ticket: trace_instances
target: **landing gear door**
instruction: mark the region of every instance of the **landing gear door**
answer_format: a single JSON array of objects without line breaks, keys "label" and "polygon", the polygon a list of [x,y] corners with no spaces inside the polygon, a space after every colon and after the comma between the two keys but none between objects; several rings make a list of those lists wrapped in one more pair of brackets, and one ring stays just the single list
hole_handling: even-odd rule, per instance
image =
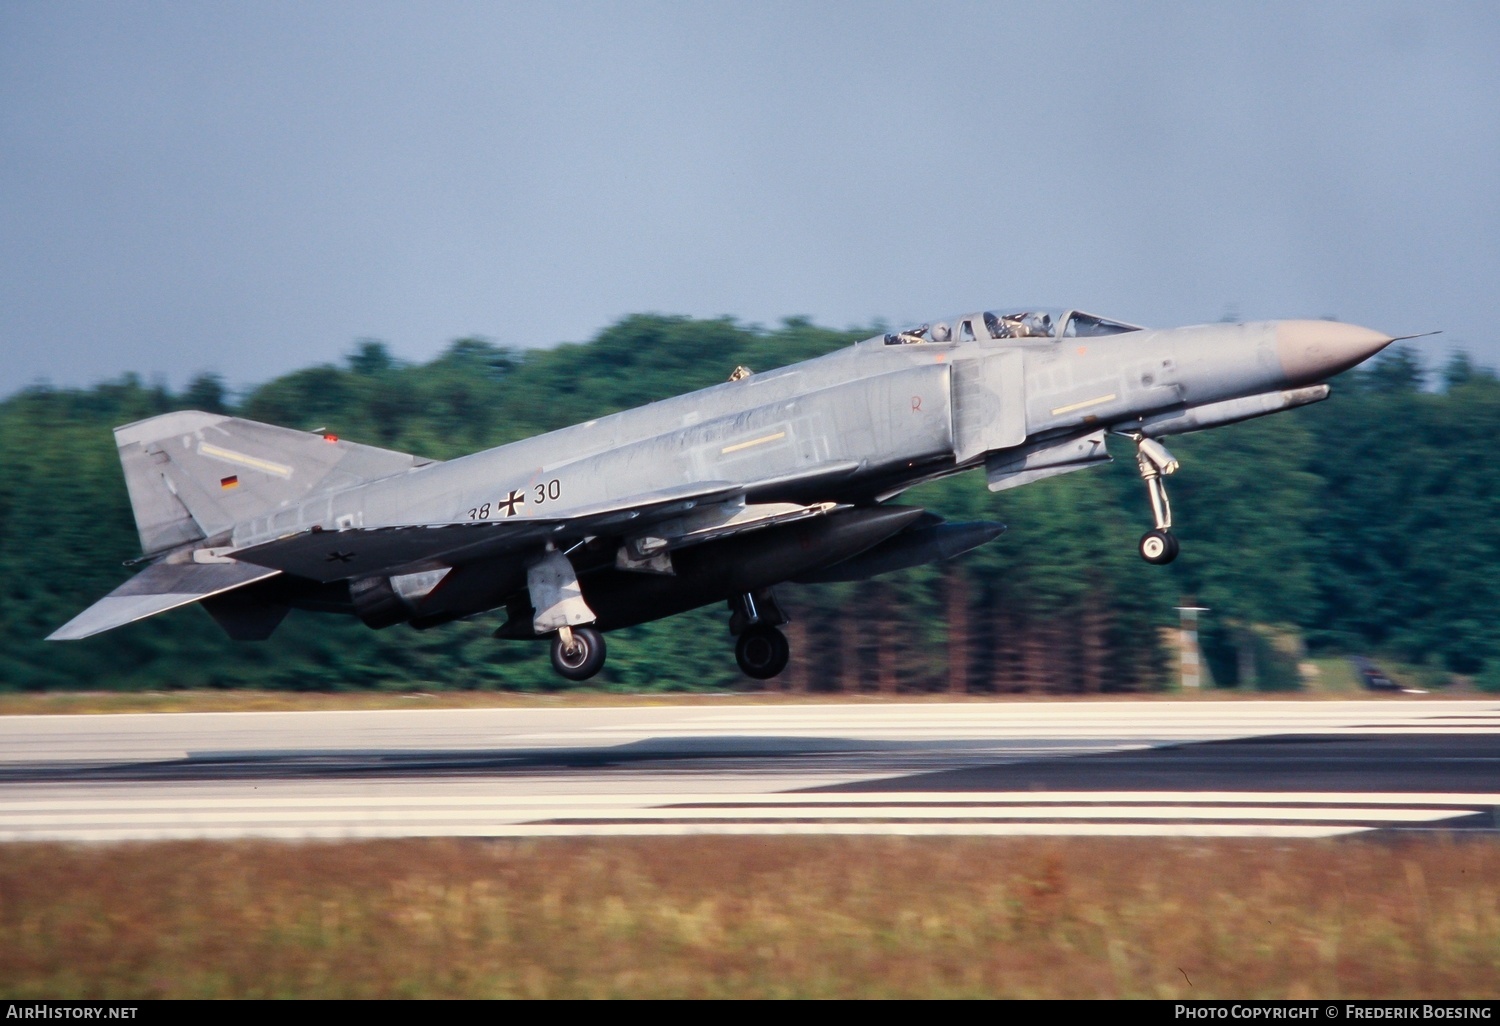
[{"label": "landing gear door", "polygon": [[952,380],[956,459],[962,463],[987,452],[1019,445],[1025,441],[1027,434],[1025,398],[1024,353],[1016,349],[976,354],[973,358],[956,361],[953,366]]}]

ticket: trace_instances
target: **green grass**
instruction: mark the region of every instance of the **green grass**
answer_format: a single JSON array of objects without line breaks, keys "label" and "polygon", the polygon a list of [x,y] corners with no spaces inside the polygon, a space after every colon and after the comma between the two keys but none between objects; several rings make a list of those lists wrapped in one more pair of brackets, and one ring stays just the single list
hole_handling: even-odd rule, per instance
[{"label": "green grass", "polygon": [[1437,836],[1317,842],[1068,839],[728,838],[512,841],[419,840],[361,843],[196,842],[102,846],[15,844],[0,847],[0,992],[12,999],[196,997],[1116,997],[1180,998],[1489,997],[1500,992],[1500,843]]}]

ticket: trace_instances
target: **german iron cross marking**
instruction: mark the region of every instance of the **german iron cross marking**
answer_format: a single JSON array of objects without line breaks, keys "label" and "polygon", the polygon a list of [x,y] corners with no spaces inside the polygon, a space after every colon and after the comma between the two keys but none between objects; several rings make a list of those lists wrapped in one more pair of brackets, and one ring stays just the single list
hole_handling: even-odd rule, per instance
[{"label": "german iron cross marking", "polygon": [[497,506],[504,509],[504,514],[507,518],[517,515],[517,506],[525,504],[524,492],[520,491],[512,490],[506,499],[499,502]]}]

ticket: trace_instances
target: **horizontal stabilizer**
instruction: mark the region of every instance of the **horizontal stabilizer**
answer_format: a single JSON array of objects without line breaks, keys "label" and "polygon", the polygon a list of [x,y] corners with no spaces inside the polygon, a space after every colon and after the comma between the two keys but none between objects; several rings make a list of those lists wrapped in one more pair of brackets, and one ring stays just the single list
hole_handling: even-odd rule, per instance
[{"label": "horizontal stabilizer", "polygon": [[49,636],[47,640],[79,640],[175,608],[230,591],[277,575],[280,571],[249,564],[230,561],[221,563],[159,563],[148,567],[97,602]]}]

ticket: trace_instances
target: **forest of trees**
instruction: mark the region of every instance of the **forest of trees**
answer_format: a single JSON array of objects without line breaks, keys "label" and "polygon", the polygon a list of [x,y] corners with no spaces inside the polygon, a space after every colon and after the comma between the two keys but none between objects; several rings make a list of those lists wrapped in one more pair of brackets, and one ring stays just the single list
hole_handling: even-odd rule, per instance
[{"label": "forest of trees", "polygon": [[[1172,674],[1162,629],[1176,624],[1178,604],[1207,606],[1202,639],[1220,685],[1297,686],[1288,639],[1315,652],[1376,654],[1500,685],[1500,468],[1487,449],[1500,432],[1500,381],[1460,353],[1432,379],[1415,349],[1399,348],[1336,381],[1333,400],[1308,409],[1170,441],[1183,469],[1170,482],[1183,556],[1167,568],[1146,565],[1134,548],[1150,517],[1127,443],[1115,464],[992,495],[972,473],[903,496],[955,520],[995,519],[1011,527],[1000,539],[954,561],[853,584],[781,587],[777,593],[791,614],[792,665],[771,687],[797,690],[1114,691],[1159,688]],[[500,612],[419,633],[403,626],[375,633],[353,619],[295,612],[268,643],[230,643],[201,609],[183,609],[82,642],[44,643],[47,634],[125,579],[138,546],[110,429],[117,425],[179,408],[221,411],[445,459],[720,381],[739,363],[761,371],[827,352],[870,332],[836,332],[794,318],[771,330],[717,320],[642,315],[625,318],[585,344],[519,351],[465,338],[425,365],[399,363],[379,342],[360,342],[342,365],[308,367],[232,397],[214,375],[201,376],[179,393],[129,377],[83,390],[31,387],[0,403],[0,689],[239,687],[314,689],[560,688],[541,645],[492,639]],[[610,663],[590,687],[721,690],[751,685],[735,668],[725,609],[714,607],[610,635]]]}]

